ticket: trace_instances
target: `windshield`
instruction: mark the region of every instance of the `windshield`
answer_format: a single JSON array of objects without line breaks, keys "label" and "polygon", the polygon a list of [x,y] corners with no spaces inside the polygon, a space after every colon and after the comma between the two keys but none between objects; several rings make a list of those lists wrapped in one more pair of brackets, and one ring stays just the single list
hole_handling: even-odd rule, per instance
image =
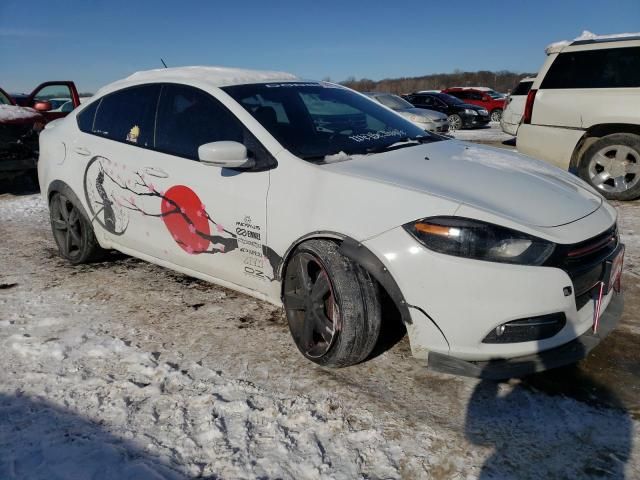
[{"label": "windshield", "polygon": [[490,90],[486,92],[491,98],[496,99],[503,99],[505,96],[502,94],[493,90]]},{"label": "windshield", "polygon": [[12,104],[8,97],[0,90],[0,104],[5,105],[10,105]]},{"label": "windshield", "polygon": [[435,96],[443,101],[449,105],[455,105],[464,104],[464,102],[459,99],[458,98],[451,95],[442,93],[437,93],[439,94],[434,94]]},{"label": "windshield", "polygon": [[419,138],[421,142],[441,140],[439,136],[431,135],[398,115],[384,108],[379,104],[346,88],[328,83],[266,83],[223,87],[223,89],[250,113],[286,148],[295,155],[307,160],[322,161],[325,157],[343,152],[348,155],[373,153],[409,139]]},{"label": "windshield", "polygon": [[410,108],[414,108],[412,104],[401,98],[395,95],[388,94],[386,95],[378,95],[374,97],[376,99],[382,104],[389,108],[394,110],[398,110]]}]

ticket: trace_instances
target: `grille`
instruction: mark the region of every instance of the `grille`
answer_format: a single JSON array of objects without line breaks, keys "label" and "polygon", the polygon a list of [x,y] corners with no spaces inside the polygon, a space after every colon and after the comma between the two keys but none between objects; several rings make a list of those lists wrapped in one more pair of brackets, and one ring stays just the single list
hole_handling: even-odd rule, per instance
[{"label": "grille", "polygon": [[579,311],[591,299],[593,287],[601,280],[605,266],[604,262],[618,246],[619,242],[617,227],[616,225],[597,236],[582,242],[570,245],[558,245],[554,253],[544,265],[562,268],[568,274],[572,281],[576,300],[576,306]]}]

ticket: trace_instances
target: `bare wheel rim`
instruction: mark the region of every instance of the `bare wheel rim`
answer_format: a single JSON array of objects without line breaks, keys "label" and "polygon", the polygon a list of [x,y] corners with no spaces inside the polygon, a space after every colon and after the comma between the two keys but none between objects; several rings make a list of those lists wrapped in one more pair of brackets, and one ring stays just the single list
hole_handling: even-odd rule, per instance
[{"label": "bare wheel rim", "polygon": [[625,145],[611,145],[601,149],[590,159],[588,167],[589,178],[594,186],[606,192],[615,193],[619,193],[624,192],[634,187],[640,180],[640,153],[634,149]]},{"label": "bare wheel rim", "polygon": [[496,110],[491,113],[491,121],[495,122],[499,122],[501,120],[502,112],[498,110]]},{"label": "bare wheel rim", "polygon": [[450,115],[449,118],[450,129],[453,130],[457,130],[461,128],[462,121],[460,117],[457,115]]},{"label": "bare wheel rim", "polygon": [[284,294],[284,301],[291,332],[298,347],[309,357],[317,358],[326,354],[334,344],[337,334],[340,329],[340,315],[332,284],[325,267],[317,257],[309,253],[301,252],[294,257],[287,267],[287,282]]},{"label": "bare wheel rim", "polygon": [[51,221],[54,237],[63,255],[68,258],[74,258],[80,255],[82,248],[82,225],[78,209],[63,195],[58,195],[53,202],[51,206]]}]

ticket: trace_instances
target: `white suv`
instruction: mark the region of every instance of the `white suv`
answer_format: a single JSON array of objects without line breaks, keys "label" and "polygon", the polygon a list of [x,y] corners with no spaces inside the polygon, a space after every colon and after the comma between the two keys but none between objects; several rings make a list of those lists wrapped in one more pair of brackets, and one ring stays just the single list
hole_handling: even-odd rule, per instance
[{"label": "white suv", "polygon": [[628,200],[640,197],[640,33],[603,36],[597,36],[586,32],[572,42],[560,42],[547,47],[547,59],[529,92],[521,125],[518,131],[517,146],[520,152],[545,160],[579,175],[608,199]]}]

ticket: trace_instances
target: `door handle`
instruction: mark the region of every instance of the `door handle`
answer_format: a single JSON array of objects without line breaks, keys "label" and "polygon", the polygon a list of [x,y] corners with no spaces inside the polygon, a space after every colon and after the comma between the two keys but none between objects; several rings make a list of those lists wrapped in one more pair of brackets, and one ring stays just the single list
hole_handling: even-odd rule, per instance
[{"label": "door handle", "polygon": [[167,178],[170,176],[167,172],[160,168],[153,166],[148,166],[143,168],[143,170],[147,175],[159,178]]},{"label": "door handle", "polygon": [[87,149],[83,147],[77,147],[74,149],[75,153],[76,153],[83,156],[87,156],[91,155],[91,152]]}]

